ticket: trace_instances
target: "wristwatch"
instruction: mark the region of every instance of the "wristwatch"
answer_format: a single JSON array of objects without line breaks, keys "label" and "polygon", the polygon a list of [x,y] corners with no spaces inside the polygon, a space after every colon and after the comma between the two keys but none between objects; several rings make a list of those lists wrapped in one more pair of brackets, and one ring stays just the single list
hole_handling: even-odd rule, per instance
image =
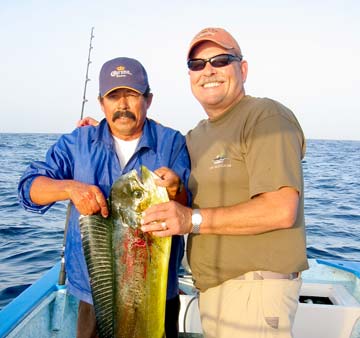
[{"label": "wristwatch", "polygon": [[199,209],[193,209],[192,216],[192,228],[191,233],[198,234],[200,233],[200,226],[202,222],[203,221],[202,216]]}]

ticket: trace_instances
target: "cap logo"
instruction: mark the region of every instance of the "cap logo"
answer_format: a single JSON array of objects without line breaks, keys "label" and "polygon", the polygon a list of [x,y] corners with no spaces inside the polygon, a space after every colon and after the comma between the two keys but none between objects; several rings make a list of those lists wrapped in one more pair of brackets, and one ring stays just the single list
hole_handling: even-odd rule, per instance
[{"label": "cap logo", "polygon": [[126,70],[125,66],[117,66],[115,70],[113,70],[110,74],[111,77],[122,78],[120,77],[125,77],[130,75],[131,76],[133,75],[130,70]]}]

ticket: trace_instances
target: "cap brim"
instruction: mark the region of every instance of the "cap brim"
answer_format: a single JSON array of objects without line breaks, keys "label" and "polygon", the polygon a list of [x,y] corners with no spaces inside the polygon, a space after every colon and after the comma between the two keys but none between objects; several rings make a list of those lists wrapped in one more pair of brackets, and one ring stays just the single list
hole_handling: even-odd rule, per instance
[{"label": "cap brim", "polygon": [[143,93],[140,91],[134,88],[126,86],[118,86],[120,87],[115,87],[109,90],[102,95],[104,97],[114,91],[118,89],[129,89],[138,93],[142,95]]}]

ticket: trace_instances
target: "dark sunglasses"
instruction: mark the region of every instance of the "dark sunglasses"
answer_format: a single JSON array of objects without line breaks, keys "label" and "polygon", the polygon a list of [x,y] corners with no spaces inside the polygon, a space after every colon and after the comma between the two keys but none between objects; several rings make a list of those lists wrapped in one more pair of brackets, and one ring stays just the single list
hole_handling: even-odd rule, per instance
[{"label": "dark sunglasses", "polygon": [[234,61],[242,61],[242,56],[236,56],[229,54],[220,54],[207,59],[196,58],[188,60],[187,63],[188,68],[193,71],[199,71],[205,68],[207,62],[209,62],[212,66],[217,68],[226,66],[233,62]]}]

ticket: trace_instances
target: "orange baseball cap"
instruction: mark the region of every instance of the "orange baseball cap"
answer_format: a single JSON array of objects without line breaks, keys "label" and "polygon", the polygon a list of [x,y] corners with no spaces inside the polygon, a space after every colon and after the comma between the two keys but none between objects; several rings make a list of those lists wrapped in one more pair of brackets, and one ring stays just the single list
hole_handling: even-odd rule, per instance
[{"label": "orange baseball cap", "polygon": [[231,34],[224,29],[220,28],[214,28],[210,27],[202,30],[197,34],[195,36],[191,42],[188,50],[187,59],[189,59],[192,51],[195,46],[204,41],[211,41],[219,45],[224,48],[229,50],[233,50],[234,54],[238,56],[242,56],[240,48],[236,40],[232,36]]}]

